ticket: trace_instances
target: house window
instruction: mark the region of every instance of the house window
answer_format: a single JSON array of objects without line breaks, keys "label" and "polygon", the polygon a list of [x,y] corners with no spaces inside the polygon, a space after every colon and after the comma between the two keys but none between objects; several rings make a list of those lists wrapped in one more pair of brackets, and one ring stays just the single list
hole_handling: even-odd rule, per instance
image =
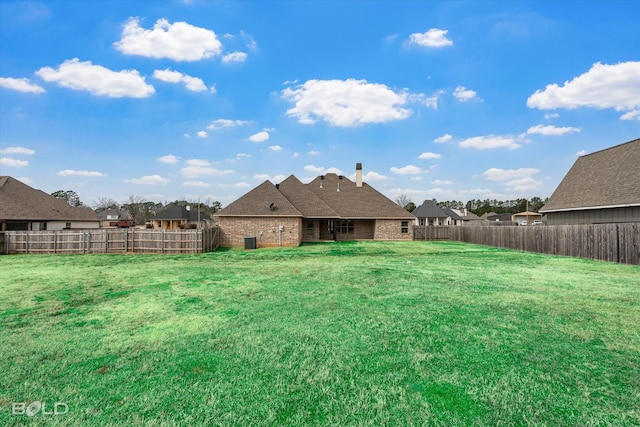
[{"label": "house window", "polygon": [[425,218],[420,218],[419,221],[419,225],[421,226],[425,226]]},{"label": "house window", "polygon": [[409,230],[409,222],[407,221],[401,221],[401,233],[404,234],[408,234]]},{"label": "house window", "polygon": [[308,221],[307,224],[307,233],[309,236],[313,236],[314,234],[314,222],[312,221]]},{"label": "house window", "polygon": [[66,222],[65,229],[70,229],[71,227],[71,222]]},{"label": "house window", "polygon": [[353,221],[351,220],[341,220],[337,222],[337,232],[343,234],[353,234],[354,232],[354,228]]}]

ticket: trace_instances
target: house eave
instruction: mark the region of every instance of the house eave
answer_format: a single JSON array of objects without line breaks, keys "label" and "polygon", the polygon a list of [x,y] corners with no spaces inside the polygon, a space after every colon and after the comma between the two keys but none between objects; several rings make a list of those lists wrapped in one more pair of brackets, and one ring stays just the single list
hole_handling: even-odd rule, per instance
[{"label": "house eave", "polygon": [[543,213],[564,212],[573,211],[594,210],[601,209],[627,208],[630,207],[640,207],[640,203],[631,203],[629,204],[607,205],[599,206],[577,207],[568,208],[552,209],[540,209],[539,212]]}]

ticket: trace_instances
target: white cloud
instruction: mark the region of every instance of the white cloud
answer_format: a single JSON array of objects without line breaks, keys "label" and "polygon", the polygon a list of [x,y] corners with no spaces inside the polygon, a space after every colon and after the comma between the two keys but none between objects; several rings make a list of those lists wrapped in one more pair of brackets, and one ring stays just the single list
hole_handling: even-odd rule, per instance
[{"label": "white cloud", "polygon": [[[634,62],[630,61],[611,65],[595,63],[590,70],[570,81],[565,81],[564,85],[550,84],[543,90],[538,90],[528,98],[526,105],[530,108],[547,109],[589,107],[601,109],[613,108],[617,111],[628,111],[632,113],[631,118],[640,110],[640,61]],[[629,117],[627,112],[624,116]]]},{"label": "white cloud", "polygon": [[245,182],[237,182],[239,183],[229,184],[218,184],[219,187],[223,187],[240,188],[249,188],[251,185]]},{"label": "white cloud", "polygon": [[286,179],[286,176],[285,176],[281,174],[273,176],[269,176],[268,174],[257,174],[252,177],[255,179],[262,181],[268,180],[274,183],[278,183]]},{"label": "white cloud", "polygon": [[560,115],[557,113],[547,113],[549,114],[545,114],[544,117],[546,119],[551,119],[558,118]]},{"label": "white cloud", "polygon": [[200,138],[206,138],[208,137],[208,133],[205,131],[198,131],[197,133],[197,137]]},{"label": "white cloud", "polygon": [[187,164],[193,166],[209,166],[211,165],[209,161],[202,159],[190,159],[186,161]]},{"label": "white cloud", "polygon": [[225,55],[221,58],[222,63],[243,62],[247,60],[248,54],[244,52],[240,52],[236,51]]},{"label": "white cloud", "polygon": [[580,128],[570,127],[558,127],[551,125],[544,125],[540,124],[529,128],[526,133],[529,134],[538,134],[550,136],[559,136],[572,133],[578,133],[582,130]]},{"label": "white cloud", "polygon": [[251,157],[251,155],[247,153],[237,153],[236,155],[236,159],[246,158]]},{"label": "white cloud", "polygon": [[215,56],[221,53],[222,45],[213,31],[204,28],[193,26],[185,22],[176,22],[172,25],[165,19],[158,19],[151,30],[140,27],[138,18],[131,18],[125,23],[120,41],[114,43],[115,47],[124,54],[156,58],[167,58],[177,61],[196,61]]},{"label": "white cloud", "polygon": [[0,149],[0,154],[16,154],[31,155],[35,154],[35,150],[26,148],[24,147],[8,147],[4,149]]},{"label": "white cloud", "polygon": [[37,94],[42,93],[46,93],[46,90],[42,87],[32,82],[28,79],[24,78],[0,78],[0,87],[2,87],[13,90],[26,93],[33,93]]},{"label": "white cloud", "polygon": [[446,180],[441,180],[437,179],[431,182],[434,185],[449,185],[453,184],[452,181]]},{"label": "white cloud", "polygon": [[453,41],[446,37],[448,30],[444,30],[435,28],[430,28],[427,32],[421,33],[414,33],[410,35],[409,42],[420,46],[434,48],[440,48],[453,45]]},{"label": "white cloud", "polygon": [[308,154],[313,156],[321,154],[319,153],[321,152],[316,150],[312,150],[308,152]]},{"label": "white cloud", "polygon": [[251,123],[251,121],[238,120],[222,119],[217,119],[212,122],[206,129],[213,130],[218,130],[223,128],[227,128],[239,126],[243,126]]},{"label": "white cloud", "polygon": [[439,98],[444,92],[443,90],[437,90],[433,95],[429,96],[422,94],[409,94],[407,98],[408,101],[413,102],[419,103],[424,105],[437,111]]},{"label": "white cloud", "polygon": [[29,165],[28,161],[16,159],[9,157],[0,157],[0,166],[11,167],[25,167]]},{"label": "white cloud", "polygon": [[158,158],[158,161],[162,163],[169,164],[174,164],[178,163],[179,159],[180,158],[174,155],[166,155]]},{"label": "white cloud", "polygon": [[587,151],[585,150],[579,150],[576,154],[576,156],[580,157],[583,156],[587,154]]},{"label": "white cloud", "polygon": [[94,171],[72,170],[66,169],[68,170],[62,170],[57,173],[58,176],[73,176],[94,177],[106,177],[107,175],[100,172]]},{"label": "white cloud", "polygon": [[469,138],[464,140],[459,143],[459,146],[463,148],[472,148],[482,150],[489,149],[502,148],[515,149],[520,147],[522,142],[525,142],[522,137],[491,135],[486,136],[481,136]]},{"label": "white cloud", "polygon": [[445,143],[451,140],[453,136],[447,133],[443,135],[435,139],[434,138],[434,143]]},{"label": "white cloud", "polygon": [[473,99],[477,97],[477,92],[466,88],[463,86],[459,86],[454,90],[453,94],[456,99],[461,102],[465,102]]},{"label": "white cloud", "polygon": [[343,171],[339,169],[334,167],[327,168],[313,165],[306,165],[303,170],[322,175],[330,173],[334,173],[338,175],[343,175]]},{"label": "white cloud", "polygon": [[530,191],[538,189],[542,183],[542,182],[535,179],[531,177],[525,177],[509,181],[506,185],[506,189],[510,191]]},{"label": "white cloud", "polygon": [[183,184],[183,186],[190,187],[199,187],[203,188],[210,187],[210,184],[202,181],[185,181]]},{"label": "white cloud", "polygon": [[533,177],[540,172],[538,169],[532,168],[506,169],[492,168],[485,171],[482,175],[489,181],[500,182],[504,182],[505,188],[509,191],[529,191],[538,189],[542,183]]},{"label": "white cloud", "polygon": [[168,184],[169,180],[158,175],[147,175],[149,176],[144,176],[140,178],[125,179],[124,181],[129,183],[143,185],[163,185]]},{"label": "white cloud", "polygon": [[381,181],[386,180],[389,178],[388,177],[373,171],[370,171],[363,175],[363,180],[364,182],[373,181]]},{"label": "white cloud", "polygon": [[420,159],[438,159],[442,158],[442,155],[437,153],[429,152],[424,152],[417,157]]},{"label": "white cloud", "polygon": [[269,133],[266,131],[261,131],[249,137],[249,139],[253,142],[263,142],[269,140]]},{"label": "white cloud", "polygon": [[283,150],[283,147],[282,147],[278,145],[273,145],[268,148],[272,151],[276,151],[275,152]]},{"label": "white cloud", "polygon": [[405,175],[412,174],[419,174],[423,172],[421,168],[413,165],[408,165],[406,166],[398,168],[396,167],[392,167],[391,166],[390,171],[395,174]]},{"label": "white cloud", "polygon": [[399,107],[407,103],[408,99],[407,93],[396,93],[385,85],[381,84],[369,83],[365,80],[347,79],[349,80],[309,80],[293,89],[288,87],[282,91],[282,98],[295,103],[294,107],[287,110],[287,115],[297,118],[300,124],[313,124],[320,120],[324,121],[334,126],[351,127],[369,123],[382,123],[394,120],[406,119],[412,114],[411,110]]},{"label": "white cloud", "polygon": [[184,132],[183,137],[189,139],[187,138],[191,138],[191,135],[189,133],[185,133]]},{"label": "white cloud", "polygon": [[482,174],[487,180],[492,181],[504,181],[517,179],[524,178],[528,178],[540,172],[538,169],[532,168],[506,169],[494,168],[490,168]]},{"label": "white cloud", "polygon": [[191,178],[195,178],[204,175],[223,176],[232,174],[236,171],[230,170],[220,170],[212,167],[208,161],[199,159],[191,159],[186,162],[189,166],[180,169],[181,174],[186,177]]},{"label": "white cloud", "polygon": [[187,90],[195,92],[200,92],[209,90],[202,79],[190,76],[168,68],[164,70],[154,70],[153,77],[162,81],[172,83],[183,83]]},{"label": "white cloud", "polygon": [[154,87],[145,83],[145,78],[141,76],[137,70],[125,70],[117,72],[98,65],[94,65],[89,61],[80,62],[77,57],[63,62],[57,70],[50,67],[43,67],[35,73],[44,80],[57,83],[61,86],[76,90],[85,90],[94,95],[116,98],[126,97],[139,98],[147,97],[155,93]]},{"label": "white cloud", "polygon": [[631,111],[624,114],[619,118],[622,120],[639,120],[640,122],[640,109],[632,111]]}]

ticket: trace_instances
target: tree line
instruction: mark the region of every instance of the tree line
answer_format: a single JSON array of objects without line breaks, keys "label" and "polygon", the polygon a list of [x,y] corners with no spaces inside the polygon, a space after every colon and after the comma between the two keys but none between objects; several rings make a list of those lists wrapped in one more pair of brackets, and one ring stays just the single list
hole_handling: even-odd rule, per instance
[{"label": "tree line", "polygon": [[[466,209],[479,217],[487,213],[508,213],[513,214],[523,212],[527,210],[531,212],[538,212],[548,200],[548,198],[543,199],[536,196],[529,199],[521,198],[505,201],[494,199],[484,199],[486,200],[474,199],[465,202],[453,200],[441,201],[433,200],[438,206],[461,210]],[[396,199],[396,203],[411,212],[417,207],[406,195],[401,195]]]},{"label": "tree line", "polygon": [[66,200],[72,207],[88,207],[92,209],[98,214],[106,210],[126,210],[131,216],[136,224],[145,224],[159,212],[166,207],[174,204],[182,206],[189,206],[192,211],[210,215],[210,216],[222,209],[221,203],[208,198],[204,202],[194,201],[180,200],[161,202],[154,202],[148,201],[140,196],[131,195],[124,203],[120,203],[110,198],[100,198],[90,207],[83,203],[76,192],[68,190],[59,190],[51,194],[51,195],[57,198]]}]

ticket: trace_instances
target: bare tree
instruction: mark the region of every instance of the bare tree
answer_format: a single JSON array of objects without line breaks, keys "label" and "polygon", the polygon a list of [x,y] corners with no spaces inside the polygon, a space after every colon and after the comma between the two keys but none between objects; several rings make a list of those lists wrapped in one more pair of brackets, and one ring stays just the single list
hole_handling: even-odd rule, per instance
[{"label": "bare tree", "polygon": [[105,197],[102,197],[93,202],[93,206],[94,210],[99,213],[100,212],[111,209],[120,209],[120,204],[113,199]]}]

